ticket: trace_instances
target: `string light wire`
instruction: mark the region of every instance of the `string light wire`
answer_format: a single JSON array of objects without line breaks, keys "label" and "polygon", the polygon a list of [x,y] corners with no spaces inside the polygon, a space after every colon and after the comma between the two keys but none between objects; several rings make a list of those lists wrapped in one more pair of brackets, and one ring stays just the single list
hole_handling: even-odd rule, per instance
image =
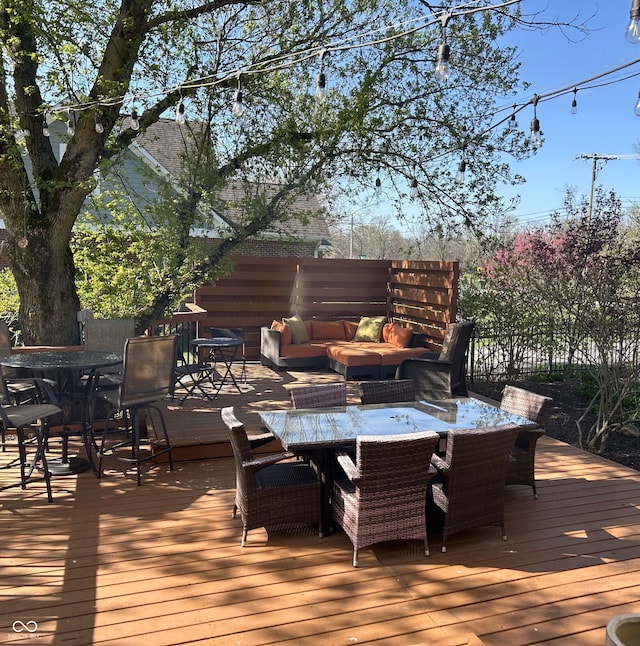
[{"label": "string light wire", "polygon": [[[320,55],[323,50],[327,53],[354,50],[377,46],[411,35],[433,25],[441,23],[441,17],[423,14],[421,16],[371,30],[325,45],[319,45],[297,52],[288,52],[269,60],[269,64],[264,66],[259,63],[213,76],[209,75],[188,81],[176,86],[168,86],[145,92],[135,91],[135,99],[149,99],[184,90],[189,90],[226,85],[240,73],[245,76],[275,72],[299,65]],[[91,109],[97,106],[106,106],[121,105],[127,102],[127,98],[132,93],[95,101],[56,105],[56,110],[63,111],[69,109],[80,111]],[[475,7],[463,5],[450,13],[450,19],[485,11],[495,11],[519,3],[521,0],[507,0],[503,2],[483,7]],[[390,32],[395,32],[382,38],[372,38],[377,34]]]}]

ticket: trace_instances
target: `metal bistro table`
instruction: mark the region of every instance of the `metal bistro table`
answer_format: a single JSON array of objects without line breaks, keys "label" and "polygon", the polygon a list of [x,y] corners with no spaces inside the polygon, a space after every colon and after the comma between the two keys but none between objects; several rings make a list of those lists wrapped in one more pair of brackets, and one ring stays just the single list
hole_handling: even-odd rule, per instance
[{"label": "metal bistro table", "polygon": [[[200,353],[201,349],[206,349],[210,351],[209,360],[212,365],[210,370],[205,370],[201,371],[190,392],[197,388],[210,399],[216,399],[225,383],[230,379],[240,394],[242,392],[231,370],[233,362],[238,350],[243,344],[243,339],[232,337],[213,337],[211,338],[196,338],[191,341],[191,345]],[[225,370],[221,373],[221,378],[217,386],[214,382],[214,369],[218,360],[222,361]],[[201,386],[208,376],[215,393],[211,396],[204,392]]]},{"label": "metal bistro table", "polygon": [[515,424],[523,428],[538,428],[536,423],[473,397],[466,397],[434,402],[424,401],[311,409],[296,409],[265,411],[259,413],[262,422],[278,439],[286,450],[310,456],[317,462],[323,478],[323,535],[330,533],[330,498],[333,481],[333,453],[336,448],[354,447],[357,435],[387,435],[434,431],[444,439],[450,429],[469,429],[508,424]]},{"label": "metal bistro table", "polygon": [[[37,377],[46,377],[53,378],[57,385],[56,396],[60,397],[60,406],[64,409],[66,405],[71,407],[74,396],[78,396],[82,409],[80,422],[82,436],[89,459],[68,456],[69,421],[65,419],[62,437],[62,455],[60,459],[48,460],[49,471],[54,475],[72,475],[94,468],[90,461],[91,452],[88,443],[88,434],[87,430],[89,397],[93,377],[95,370],[123,363],[123,355],[118,353],[75,351],[35,351],[15,354],[0,358],[0,365],[26,371]],[[89,378],[81,390],[79,387],[82,375],[89,373]]]}]

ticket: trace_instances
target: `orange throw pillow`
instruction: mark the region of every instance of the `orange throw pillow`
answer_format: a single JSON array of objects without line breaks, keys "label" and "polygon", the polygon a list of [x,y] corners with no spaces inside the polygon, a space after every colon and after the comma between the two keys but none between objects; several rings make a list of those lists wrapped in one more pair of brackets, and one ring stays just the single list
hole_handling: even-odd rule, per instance
[{"label": "orange throw pillow", "polygon": [[411,341],[413,333],[411,328],[406,328],[394,322],[385,324],[383,331],[383,340],[399,348],[404,348],[408,347]]},{"label": "orange throw pillow", "polygon": [[292,341],[292,337],[290,328],[281,321],[274,320],[271,325],[271,329],[280,332],[281,336],[281,345],[291,345]]}]

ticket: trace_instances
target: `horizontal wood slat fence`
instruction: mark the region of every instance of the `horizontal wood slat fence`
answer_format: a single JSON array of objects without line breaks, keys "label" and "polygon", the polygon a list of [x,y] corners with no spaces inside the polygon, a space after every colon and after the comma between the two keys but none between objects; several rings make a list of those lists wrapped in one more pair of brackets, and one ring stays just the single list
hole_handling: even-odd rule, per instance
[{"label": "horizontal wood slat fence", "polygon": [[200,313],[178,314],[171,318],[172,323],[188,320],[196,322],[198,336],[209,336],[209,327],[242,327],[245,331],[246,355],[249,360],[259,359],[260,327],[270,325],[272,321],[297,312],[304,319],[314,318],[328,320],[345,318],[357,320],[362,316],[386,315],[390,320],[397,320],[422,335],[425,347],[435,348],[440,345],[447,325],[457,317],[458,263],[433,261],[355,260],[311,258],[283,258],[244,256],[233,258],[234,270],[214,285],[206,285],[198,289],[195,295],[195,304]]}]

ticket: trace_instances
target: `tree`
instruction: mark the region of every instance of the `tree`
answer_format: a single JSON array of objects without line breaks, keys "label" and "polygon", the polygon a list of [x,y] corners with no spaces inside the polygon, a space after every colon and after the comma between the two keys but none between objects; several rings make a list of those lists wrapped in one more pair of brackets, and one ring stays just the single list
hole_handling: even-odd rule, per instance
[{"label": "tree", "polygon": [[609,435],[640,416],[640,347],[638,307],[640,303],[640,248],[632,229],[625,223],[620,198],[598,187],[592,204],[585,196],[579,198],[570,190],[565,197],[565,218],[555,213],[551,226],[518,235],[513,244],[500,251],[482,267],[485,281],[481,290],[462,301],[485,319],[501,318],[500,325],[511,324],[509,339],[530,338],[527,329],[532,322],[547,326],[566,342],[567,369],[564,376],[569,376],[574,362],[578,360],[588,369],[597,389],[589,408],[597,406],[597,420],[588,428],[581,427],[587,414],[578,422],[581,442],[593,451],[602,451]]},{"label": "tree", "polygon": [[[470,205],[477,220],[496,208],[496,182],[516,180],[503,160],[503,152],[519,157],[529,153],[527,136],[494,128],[494,101],[510,93],[518,82],[516,50],[499,46],[500,36],[524,21],[515,2],[461,4],[447,13],[424,2],[363,0],[341,1],[192,0],[176,5],[168,0],[126,0],[79,5],[55,0],[3,0],[0,11],[0,208],[7,234],[3,252],[16,280],[20,301],[20,317],[25,343],[69,344],[77,341],[76,311],[80,304],[75,284],[76,269],[70,243],[78,215],[95,184],[95,174],[101,163],[123,152],[152,122],[181,106],[198,127],[191,127],[180,191],[164,203],[164,222],[169,223],[174,239],[155,282],[152,302],[138,315],[141,327],[174,305],[192,285],[211,277],[231,250],[285,216],[292,195],[313,183],[319,189],[328,183],[354,190],[371,183],[378,168],[402,194],[410,179],[416,179],[424,206],[444,217],[456,216],[471,222]],[[282,189],[247,197],[247,216],[220,244],[195,258],[189,235],[193,222],[212,204],[222,182],[232,177],[255,181],[279,177]],[[444,26],[456,66],[448,83],[440,84],[431,71]],[[62,158],[57,159],[42,123],[51,114],[69,121],[69,138]],[[310,67],[326,75],[329,101],[317,105],[309,89]],[[463,188],[451,181],[461,152],[474,175]],[[236,108],[244,107],[244,117],[235,120],[229,108],[235,91]]]}]

